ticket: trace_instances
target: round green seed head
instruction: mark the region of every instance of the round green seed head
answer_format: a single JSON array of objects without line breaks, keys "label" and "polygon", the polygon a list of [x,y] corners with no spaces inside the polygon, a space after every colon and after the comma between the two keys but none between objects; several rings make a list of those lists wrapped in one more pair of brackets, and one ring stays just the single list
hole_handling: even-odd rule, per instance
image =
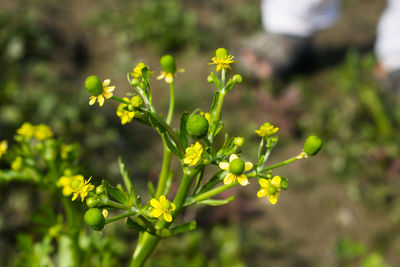
[{"label": "round green seed head", "polygon": [[103,87],[102,83],[98,77],[94,75],[90,75],[92,76],[87,77],[85,81],[85,87],[88,93],[92,95],[92,96],[96,96],[100,95],[103,91]]},{"label": "round green seed head", "polygon": [[189,116],[189,117],[186,124],[186,129],[188,133],[193,139],[197,140],[201,139],[207,135],[209,124],[205,116],[197,114],[193,114]]},{"label": "round green seed head", "polygon": [[272,195],[276,194],[277,190],[277,188],[275,186],[271,185],[268,187],[268,192],[271,196]]},{"label": "round green seed head", "polygon": [[227,50],[224,48],[218,48],[216,51],[216,57],[219,58],[226,58],[228,54]]},{"label": "round green seed head", "polygon": [[104,228],[105,222],[105,220],[101,210],[96,208],[90,208],[84,215],[84,219],[86,223],[90,228],[94,230],[99,231]]},{"label": "round green seed head", "polygon": [[319,152],[322,147],[323,144],[321,139],[319,137],[315,136],[309,136],[306,140],[304,144],[304,152],[309,156],[314,156]]},{"label": "round green seed head", "polygon": [[166,54],[168,55],[164,55],[160,60],[160,63],[162,68],[164,72],[169,73],[175,73],[176,69],[176,66],[175,61],[172,55]]},{"label": "round green seed head", "polygon": [[288,180],[285,178],[281,178],[281,187],[284,191],[285,190],[288,188]]},{"label": "round green seed head", "polygon": [[237,158],[231,161],[229,165],[229,172],[235,175],[240,175],[244,172],[245,168],[245,164],[243,160],[239,158]]}]

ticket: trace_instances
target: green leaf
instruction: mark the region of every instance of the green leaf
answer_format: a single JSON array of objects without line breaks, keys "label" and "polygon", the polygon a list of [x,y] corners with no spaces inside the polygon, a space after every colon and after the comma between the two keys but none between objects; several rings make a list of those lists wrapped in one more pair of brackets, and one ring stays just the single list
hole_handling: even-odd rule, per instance
[{"label": "green leaf", "polygon": [[182,144],[185,149],[188,147],[188,135],[186,129],[186,125],[189,115],[187,112],[183,112],[181,117],[180,124],[180,135],[179,137]]},{"label": "green leaf", "polygon": [[211,118],[211,122],[213,122],[213,119],[218,105],[218,101],[220,96],[219,92],[216,92],[214,96],[213,105],[212,103],[211,111],[211,115],[210,113]]},{"label": "green leaf", "polygon": [[211,72],[210,75],[212,78],[213,83],[214,83],[218,90],[219,90],[221,89],[220,82],[216,75],[214,74],[216,73]]},{"label": "green leaf", "polygon": [[235,196],[231,196],[225,199],[209,199],[198,202],[198,203],[213,206],[217,206],[224,205],[229,203],[235,199]]},{"label": "green leaf", "polygon": [[165,133],[162,133],[162,136],[167,146],[171,151],[173,153],[180,158],[184,157],[183,156],[173,143],[169,140],[169,136]]},{"label": "green leaf", "polygon": [[155,190],[153,185],[151,181],[149,181],[148,184],[148,189],[150,197],[153,198],[155,197]]},{"label": "green leaf", "polygon": [[139,224],[128,217],[125,222],[128,227],[137,231],[142,232],[146,231],[146,230],[143,226],[139,225]]},{"label": "green leaf", "polygon": [[106,190],[107,195],[112,197],[116,200],[122,204],[127,205],[129,205],[129,202],[124,193],[119,189],[110,185],[106,180],[103,180],[102,183],[104,187]]},{"label": "green leaf", "polygon": [[171,171],[169,171],[166,182],[163,194],[164,196],[168,195],[168,193],[170,189],[172,184],[173,172]]},{"label": "green leaf", "polygon": [[122,161],[121,157],[118,157],[118,160],[120,172],[125,185],[125,187],[128,193],[131,193],[131,190],[133,190],[133,186],[131,182],[129,172],[126,168],[125,164]]},{"label": "green leaf", "polygon": [[195,230],[197,226],[197,225],[196,221],[192,221],[187,223],[186,223],[172,228],[171,231],[173,235],[181,234],[182,233]]}]

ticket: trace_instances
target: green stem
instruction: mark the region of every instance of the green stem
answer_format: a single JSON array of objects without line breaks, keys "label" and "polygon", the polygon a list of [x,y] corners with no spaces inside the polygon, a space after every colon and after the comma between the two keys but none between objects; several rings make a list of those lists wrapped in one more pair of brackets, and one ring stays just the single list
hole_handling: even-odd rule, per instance
[{"label": "green stem", "polygon": [[112,96],[111,99],[112,99],[119,102],[127,105],[131,105],[131,104],[130,102],[118,97],[114,96]]},{"label": "green stem", "polygon": [[131,267],[139,267],[143,266],[146,261],[152,253],[160,240],[160,237],[152,235],[147,232],[145,232],[140,234],[140,238],[138,243],[133,254],[132,260],[130,266]]},{"label": "green stem", "polygon": [[108,218],[105,220],[106,224],[122,219],[130,216],[138,214],[140,212],[136,209],[133,210],[129,212],[125,213],[109,218]]},{"label": "green stem", "polygon": [[174,85],[173,81],[170,85],[170,100],[168,113],[166,121],[168,125],[170,125],[173,117],[174,109],[175,96],[174,91]]},{"label": "green stem", "polygon": [[280,167],[288,164],[298,160],[307,158],[307,155],[303,152],[298,155],[289,159],[273,165],[267,167],[260,170],[259,171],[260,173],[264,172]]}]

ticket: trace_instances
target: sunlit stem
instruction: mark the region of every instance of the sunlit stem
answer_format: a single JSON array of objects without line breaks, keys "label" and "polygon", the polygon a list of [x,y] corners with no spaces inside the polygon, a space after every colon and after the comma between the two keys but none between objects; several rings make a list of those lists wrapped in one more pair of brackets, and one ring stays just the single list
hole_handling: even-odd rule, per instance
[{"label": "sunlit stem", "polygon": [[134,208],[132,208],[132,210],[128,212],[122,214],[109,218],[108,217],[105,221],[106,224],[122,219],[130,216],[137,215],[139,212],[140,211]]},{"label": "sunlit stem", "polygon": [[308,158],[308,157],[305,152],[303,152],[296,156],[281,162],[267,167],[260,170],[258,171],[261,173],[266,172],[273,169],[283,166],[301,159],[305,159]]}]

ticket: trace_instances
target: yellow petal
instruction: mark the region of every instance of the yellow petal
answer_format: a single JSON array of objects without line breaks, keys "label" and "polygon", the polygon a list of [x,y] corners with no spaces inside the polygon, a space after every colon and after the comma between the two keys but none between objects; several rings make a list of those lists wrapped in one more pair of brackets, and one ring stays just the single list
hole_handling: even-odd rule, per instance
[{"label": "yellow petal", "polygon": [[157,80],[161,80],[165,77],[164,73],[161,73],[160,75],[156,77]]},{"label": "yellow petal", "polygon": [[173,74],[169,73],[168,73],[165,78],[166,83],[171,84],[173,81]]},{"label": "yellow petal", "polygon": [[247,177],[243,174],[241,174],[241,175],[237,177],[237,179],[240,185],[241,184],[243,186],[247,186],[245,185],[249,184]]},{"label": "yellow petal", "polygon": [[93,105],[96,101],[97,97],[95,96],[91,96],[90,98],[89,105]]},{"label": "yellow petal", "polygon": [[230,173],[228,173],[225,177],[223,182],[225,183],[223,184],[231,184],[235,181],[236,177],[236,176]]},{"label": "yellow petal", "polygon": [[111,98],[113,94],[109,92],[105,92],[102,94],[106,99],[110,99]]},{"label": "yellow petal", "polygon": [[112,92],[115,90],[116,86],[109,86],[103,89],[105,90],[103,91],[111,93]]},{"label": "yellow petal", "polygon": [[277,203],[278,196],[277,194],[275,195],[268,195],[268,198],[271,204],[274,205]]},{"label": "yellow petal", "polygon": [[252,169],[253,168],[253,164],[250,162],[245,162],[245,171],[248,171]]},{"label": "yellow petal", "polygon": [[172,220],[172,216],[168,213],[164,213],[164,220],[168,222],[171,222]]},{"label": "yellow petal", "polygon": [[257,193],[257,197],[260,198],[265,197],[267,195],[267,191],[264,189],[260,189]]},{"label": "yellow petal", "polygon": [[162,195],[159,197],[159,201],[161,205],[165,202],[169,202],[164,195]]},{"label": "yellow petal", "polygon": [[110,83],[110,79],[107,79],[103,81],[103,87],[105,87],[109,85]]},{"label": "yellow petal", "polygon": [[73,198],[72,196],[72,201],[76,200],[77,196],[78,198],[79,193],[74,193]]},{"label": "yellow petal", "polygon": [[226,172],[229,168],[229,163],[225,162],[221,162],[220,161],[219,166],[222,170],[226,170]]},{"label": "yellow petal", "polygon": [[100,95],[97,97],[98,99],[99,106],[103,106],[105,100],[103,96],[101,95]]},{"label": "yellow petal", "polygon": [[275,186],[279,186],[281,182],[281,177],[279,176],[274,176],[271,182],[271,184]]},{"label": "yellow petal", "polygon": [[150,201],[150,205],[155,208],[160,209],[161,209],[161,205],[160,202],[155,199],[151,199]]},{"label": "yellow petal", "polygon": [[158,209],[153,209],[152,212],[151,211],[153,217],[157,218],[161,216],[162,212],[162,210],[157,208]]},{"label": "yellow petal", "polygon": [[229,158],[229,162],[232,162],[233,160],[238,158],[239,157],[235,154],[232,154]]},{"label": "yellow petal", "polygon": [[176,209],[176,205],[173,203],[171,203],[170,210],[173,211]]},{"label": "yellow petal", "polygon": [[270,185],[269,184],[268,180],[267,180],[263,178],[259,180],[259,185],[262,187],[266,188]]}]

